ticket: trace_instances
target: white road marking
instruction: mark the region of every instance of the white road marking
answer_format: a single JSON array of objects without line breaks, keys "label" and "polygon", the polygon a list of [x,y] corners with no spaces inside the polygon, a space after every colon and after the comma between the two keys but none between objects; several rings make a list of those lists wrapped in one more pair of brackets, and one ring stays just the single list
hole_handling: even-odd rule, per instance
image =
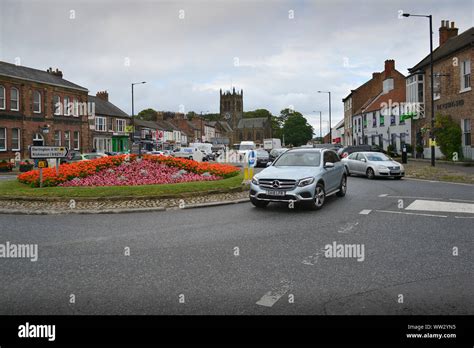
[{"label": "white road marking", "polygon": [[302,262],[304,264],[314,266],[317,262],[319,258],[320,255],[324,254],[325,250],[324,248],[318,251],[313,255],[311,255],[305,258]]},{"label": "white road marking", "polygon": [[339,231],[338,229],[338,233],[346,233],[350,232],[353,228],[359,224],[359,222],[350,222],[346,224],[342,226],[342,227]]},{"label": "white road marking", "polygon": [[363,210],[358,214],[367,215],[373,210],[364,209],[366,210]]},{"label": "white road marking", "polygon": [[278,288],[268,292],[265,295],[264,294],[260,300],[255,303],[258,305],[268,307],[272,307],[290,288],[290,282],[286,280],[283,280]]},{"label": "white road marking", "polygon": [[384,197],[388,196],[388,194],[381,194],[377,197]]},{"label": "white road marking", "polygon": [[474,204],[466,203],[445,202],[441,201],[416,200],[415,200],[409,206],[404,209],[408,210],[412,210],[431,211],[442,212],[465,213],[470,213],[474,214]]},{"label": "white road marking", "polygon": [[455,218],[464,219],[474,219],[474,216],[455,216]]},{"label": "white road marking", "polygon": [[447,218],[447,216],[443,215],[428,214],[420,213],[416,213],[404,212],[396,211],[378,210],[374,210],[377,212],[389,213],[398,214],[412,215],[423,216],[436,217],[440,217]]},{"label": "white road marking", "polygon": [[417,199],[434,200],[441,200],[442,198],[425,197],[409,196],[393,196],[389,195],[385,197],[392,198],[398,198],[413,199]]}]

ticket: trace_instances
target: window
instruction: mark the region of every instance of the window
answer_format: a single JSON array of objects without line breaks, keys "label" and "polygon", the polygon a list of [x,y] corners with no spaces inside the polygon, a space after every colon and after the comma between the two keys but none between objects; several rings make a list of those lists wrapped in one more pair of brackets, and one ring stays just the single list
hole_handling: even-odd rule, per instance
[{"label": "window", "polygon": [[372,127],[375,128],[377,127],[377,119],[376,114],[374,111],[372,118]]},{"label": "window", "polygon": [[394,114],[392,113],[390,117],[390,124],[392,125],[396,125],[396,118]]},{"label": "window", "polygon": [[38,91],[34,91],[33,96],[33,112],[36,113],[41,113],[41,101],[42,97],[40,92]]},{"label": "window", "polygon": [[79,115],[79,103],[77,98],[74,98],[73,105],[73,116],[78,117]]},{"label": "window", "polygon": [[363,117],[363,124],[364,128],[367,128],[367,117],[366,113]]},{"label": "window", "polygon": [[6,133],[6,128],[0,128],[0,151],[6,151],[6,140],[7,142]]},{"label": "window", "polygon": [[80,135],[79,131],[74,131],[74,150],[79,150],[80,148]]},{"label": "window", "polygon": [[376,136],[374,135],[372,135],[371,138],[371,145],[376,145],[376,141],[375,140]]},{"label": "window", "polygon": [[106,131],[106,118],[104,117],[95,117],[95,130],[98,131]]},{"label": "window", "polygon": [[53,103],[54,115],[61,115],[62,113],[62,109],[61,100],[59,96],[55,95],[53,98]]},{"label": "window", "polygon": [[113,119],[109,119],[109,122],[107,122],[108,127],[108,131],[113,132]]},{"label": "window", "polygon": [[13,128],[12,131],[12,151],[19,151],[20,149],[20,129],[18,128]]},{"label": "window", "polygon": [[64,132],[65,148],[66,146],[69,150],[71,147],[71,142],[70,135],[70,131],[66,131]]},{"label": "window", "polygon": [[380,126],[384,126],[384,115],[380,114],[380,117],[379,122]]},{"label": "window", "polygon": [[471,73],[470,60],[466,60],[461,63],[461,91],[469,90],[471,86]]},{"label": "window", "polygon": [[12,89],[11,87],[10,102],[10,110],[14,111],[18,111],[19,109],[19,93],[18,89],[13,87]]},{"label": "window", "polygon": [[471,120],[469,119],[465,119],[460,122],[462,122],[463,138],[463,146],[471,146]]},{"label": "window", "polygon": [[70,102],[70,98],[66,96],[65,98],[64,96],[64,115],[69,116],[70,116],[72,112]]},{"label": "window", "polygon": [[441,77],[439,73],[435,73],[433,78],[434,80],[433,86],[434,88],[434,100],[440,99],[441,95]]},{"label": "window", "polygon": [[126,121],[122,119],[116,119],[116,131],[119,132],[123,132],[125,131],[125,127]]},{"label": "window", "polygon": [[61,131],[57,130],[56,132],[55,130],[54,137],[54,142],[55,146],[61,146]]},{"label": "window", "polygon": [[0,86],[0,109],[5,109],[6,105],[5,107],[5,88],[2,86]]}]

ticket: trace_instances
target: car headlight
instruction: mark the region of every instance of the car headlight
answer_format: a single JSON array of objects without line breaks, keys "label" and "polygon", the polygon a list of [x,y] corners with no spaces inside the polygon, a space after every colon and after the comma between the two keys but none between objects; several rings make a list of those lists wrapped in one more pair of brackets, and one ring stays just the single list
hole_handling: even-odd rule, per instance
[{"label": "car headlight", "polygon": [[301,179],[298,184],[299,187],[303,187],[311,184],[314,182],[314,178],[313,177],[309,177],[307,178]]},{"label": "car headlight", "polygon": [[253,184],[258,185],[259,183],[258,182],[258,178],[255,177],[257,176],[254,176],[251,181]]},{"label": "car headlight", "polygon": [[377,168],[380,169],[388,169],[386,166],[382,165],[378,165]]}]

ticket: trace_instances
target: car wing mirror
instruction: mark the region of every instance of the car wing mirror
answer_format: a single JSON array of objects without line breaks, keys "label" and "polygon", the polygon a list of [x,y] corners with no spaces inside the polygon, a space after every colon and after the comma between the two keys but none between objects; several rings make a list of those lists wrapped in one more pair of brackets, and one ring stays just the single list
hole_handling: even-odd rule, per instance
[{"label": "car wing mirror", "polygon": [[366,162],[366,159],[362,158],[361,160],[362,162]]},{"label": "car wing mirror", "polygon": [[268,167],[272,165],[273,162],[267,162],[266,166]]},{"label": "car wing mirror", "polygon": [[324,168],[332,168],[334,167],[334,163],[330,162],[326,162],[324,166]]}]

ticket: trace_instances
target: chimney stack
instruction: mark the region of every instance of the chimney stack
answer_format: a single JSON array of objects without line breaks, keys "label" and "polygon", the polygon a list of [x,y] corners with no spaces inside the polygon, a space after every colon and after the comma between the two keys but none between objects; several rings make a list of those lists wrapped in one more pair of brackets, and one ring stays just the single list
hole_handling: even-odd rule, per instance
[{"label": "chimney stack", "polygon": [[105,101],[108,101],[108,92],[106,91],[99,91],[98,93],[97,91],[96,97],[97,97]]},{"label": "chimney stack", "polygon": [[395,69],[395,61],[392,59],[385,61],[384,74],[384,78],[386,79],[392,76],[392,74]]},{"label": "chimney stack", "polygon": [[458,35],[458,28],[455,27],[455,22],[451,22],[451,25],[449,21],[450,20],[442,20],[441,22],[441,26],[439,29],[439,46],[441,46],[446,43],[447,40]]},{"label": "chimney stack", "polygon": [[50,67],[48,70],[47,68],[47,72],[52,75],[57,76],[61,78],[63,77],[63,75],[62,71],[61,71],[56,68],[56,70],[54,70]]}]

